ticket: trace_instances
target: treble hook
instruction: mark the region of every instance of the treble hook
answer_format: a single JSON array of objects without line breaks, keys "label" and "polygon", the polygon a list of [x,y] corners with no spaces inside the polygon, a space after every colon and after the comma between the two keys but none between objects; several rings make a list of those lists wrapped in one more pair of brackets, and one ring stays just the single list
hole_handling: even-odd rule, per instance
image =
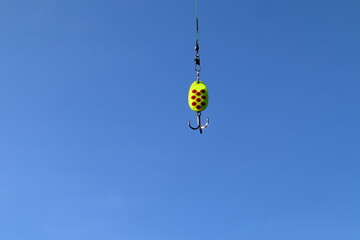
[{"label": "treble hook", "polygon": [[205,129],[209,124],[209,118],[207,118],[206,123],[204,126],[201,126],[201,112],[197,112],[196,115],[197,113],[197,120],[198,126],[195,128],[191,126],[190,121],[188,121],[188,124],[191,129],[195,130],[199,129],[201,135],[202,133],[202,129]]}]

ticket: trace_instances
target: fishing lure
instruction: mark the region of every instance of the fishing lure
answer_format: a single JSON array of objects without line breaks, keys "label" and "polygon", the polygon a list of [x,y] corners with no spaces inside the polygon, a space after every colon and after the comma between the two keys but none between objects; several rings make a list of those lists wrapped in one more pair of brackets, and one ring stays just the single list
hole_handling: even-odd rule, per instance
[{"label": "fishing lure", "polygon": [[194,60],[195,62],[196,80],[191,84],[188,95],[188,101],[190,109],[196,112],[197,118],[197,127],[192,127],[189,120],[188,123],[189,127],[194,130],[199,129],[201,135],[203,130],[208,126],[209,122],[209,118],[207,118],[205,126],[201,126],[201,112],[207,108],[208,103],[209,99],[208,92],[207,88],[204,82],[200,81],[200,74],[201,68],[200,63],[199,42],[198,44],[199,38],[199,33],[198,29],[199,24],[198,17],[198,0],[195,0],[196,20],[196,24],[195,47],[195,56]]},{"label": "fishing lure", "polygon": [[190,87],[188,97],[188,101],[190,109],[194,111],[199,112],[205,110],[207,106],[208,102],[208,94],[206,85],[201,81],[194,81]]}]

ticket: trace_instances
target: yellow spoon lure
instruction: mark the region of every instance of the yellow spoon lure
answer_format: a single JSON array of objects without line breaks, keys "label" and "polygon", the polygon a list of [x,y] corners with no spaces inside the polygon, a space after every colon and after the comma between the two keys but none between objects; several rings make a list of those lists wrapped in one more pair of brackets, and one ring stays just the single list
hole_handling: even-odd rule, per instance
[{"label": "yellow spoon lure", "polygon": [[200,62],[200,57],[198,39],[199,41],[198,22],[198,17],[197,8],[198,10],[197,4],[198,6],[197,0],[195,0],[196,12],[196,34],[195,41],[196,39],[195,46],[195,56],[194,60],[195,62],[196,80],[191,84],[188,95],[188,102],[190,109],[196,112],[197,118],[197,127],[192,127],[189,120],[188,123],[189,127],[194,130],[200,129],[199,130],[202,134],[202,130],[207,127],[209,123],[208,117],[206,123],[203,127],[201,124],[201,112],[205,110],[207,107],[209,99],[208,90],[204,82],[200,81],[200,73],[201,69]]}]

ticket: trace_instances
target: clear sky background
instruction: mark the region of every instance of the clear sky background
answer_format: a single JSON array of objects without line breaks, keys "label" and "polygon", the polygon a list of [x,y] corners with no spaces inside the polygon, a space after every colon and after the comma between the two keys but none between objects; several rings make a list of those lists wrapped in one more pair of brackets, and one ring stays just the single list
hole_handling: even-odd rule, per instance
[{"label": "clear sky background", "polygon": [[200,28],[201,78],[208,86],[210,97],[209,105],[202,117],[210,116],[210,125],[202,135],[188,128],[187,121],[196,122],[196,117],[187,104],[188,87],[195,80],[194,63],[194,1],[174,0],[103,1],[83,0],[0,0],[0,240],[169,240],[358,240],[360,236],[360,43],[360,1],[280,0],[249,0],[199,1]]}]

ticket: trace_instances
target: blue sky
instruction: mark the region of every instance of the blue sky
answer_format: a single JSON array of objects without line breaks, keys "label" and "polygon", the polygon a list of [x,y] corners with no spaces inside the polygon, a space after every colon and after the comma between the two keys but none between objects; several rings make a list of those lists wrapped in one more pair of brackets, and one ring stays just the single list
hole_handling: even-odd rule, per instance
[{"label": "blue sky", "polygon": [[0,238],[6,240],[116,240],[239,240],[358,240],[360,235],[360,146],[360,60],[360,1],[319,1],[251,0],[199,1],[200,30],[201,78],[209,88],[210,102],[202,117],[210,116],[210,126],[201,134],[188,128],[187,119],[195,123],[196,117],[187,104],[188,87],[196,79],[193,67],[194,43],[194,1],[131,1],[1,0],[0,8]]}]

